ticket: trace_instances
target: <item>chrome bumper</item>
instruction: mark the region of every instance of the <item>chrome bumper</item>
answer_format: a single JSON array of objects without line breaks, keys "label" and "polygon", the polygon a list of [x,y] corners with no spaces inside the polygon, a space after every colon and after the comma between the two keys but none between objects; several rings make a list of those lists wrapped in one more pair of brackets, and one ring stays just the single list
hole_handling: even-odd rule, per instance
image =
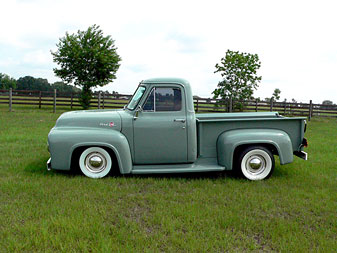
[{"label": "chrome bumper", "polygon": [[295,155],[299,157],[300,158],[305,159],[303,160],[308,160],[308,154],[306,152],[302,151],[295,151],[294,154]]},{"label": "chrome bumper", "polygon": [[51,158],[49,158],[46,164],[48,172],[49,171],[52,169],[51,166]]}]

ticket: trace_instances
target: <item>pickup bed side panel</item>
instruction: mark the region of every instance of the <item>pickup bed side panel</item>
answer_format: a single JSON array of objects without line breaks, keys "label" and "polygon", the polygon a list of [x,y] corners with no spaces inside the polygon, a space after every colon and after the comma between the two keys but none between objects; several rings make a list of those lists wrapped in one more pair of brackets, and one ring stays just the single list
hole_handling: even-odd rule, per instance
[{"label": "pickup bed side panel", "polygon": [[233,169],[233,160],[234,152],[236,148],[242,145],[249,144],[255,145],[262,144],[269,144],[274,146],[277,150],[279,154],[281,164],[291,163],[293,160],[293,152],[292,143],[288,134],[282,130],[266,129],[240,129],[238,130],[233,130],[227,131],[221,134],[217,141],[217,151],[218,163],[223,166],[230,170]]},{"label": "pickup bed side panel", "polygon": [[94,146],[99,146],[108,148],[114,152],[118,161],[120,172],[123,174],[130,173],[132,166],[131,154],[128,141],[124,135],[117,131],[112,130],[77,128],[57,128],[52,130],[48,136],[51,158],[51,166],[53,169],[64,170],[68,170],[70,169],[72,153],[77,147]]},{"label": "pickup bed side panel", "polygon": [[[292,147],[292,151],[298,151],[302,142],[303,136],[303,124],[304,118],[284,118],[280,117],[272,118],[245,118],[235,117],[237,118],[221,119],[200,119],[197,121],[198,131],[198,156],[204,158],[217,158],[217,151],[216,144],[219,136],[223,133],[228,131],[235,130],[256,129],[263,130],[277,130],[285,132],[289,136],[291,140]],[[230,116],[230,112],[228,117]],[[197,118],[198,120],[198,113]]]}]

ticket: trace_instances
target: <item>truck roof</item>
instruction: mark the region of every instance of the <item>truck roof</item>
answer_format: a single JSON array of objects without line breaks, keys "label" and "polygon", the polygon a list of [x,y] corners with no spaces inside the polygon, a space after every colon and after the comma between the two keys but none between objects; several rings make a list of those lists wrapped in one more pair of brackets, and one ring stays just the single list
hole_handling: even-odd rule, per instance
[{"label": "truck roof", "polygon": [[185,86],[190,86],[189,82],[186,80],[182,78],[168,77],[161,77],[159,78],[153,78],[147,79],[142,81],[142,83],[177,83],[181,84]]}]

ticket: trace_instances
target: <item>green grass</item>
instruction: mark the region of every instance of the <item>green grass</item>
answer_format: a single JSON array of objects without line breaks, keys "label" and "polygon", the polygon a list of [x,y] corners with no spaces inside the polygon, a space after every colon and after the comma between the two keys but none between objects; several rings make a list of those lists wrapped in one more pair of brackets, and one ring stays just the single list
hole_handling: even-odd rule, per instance
[{"label": "green grass", "polygon": [[0,107],[0,252],[25,251],[52,251],[135,252],[150,251],[179,252],[194,251],[198,252],[249,251],[336,252],[337,217],[337,148],[337,119],[314,119],[309,123],[306,135],[309,141],[309,161],[304,161],[298,158],[292,164],[281,166],[277,163],[274,174],[269,180],[258,182],[251,182],[233,177],[229,173],[220,174],[216,173],[154,176],[128,176],[110,177],[99,180],[93,180],[78,174],[46,171],[45,164],[49,156],[46,147],[47,134],[61,112],[54,114],[47,110],[38,110],[18,107],[10,114],[7,107]]}]

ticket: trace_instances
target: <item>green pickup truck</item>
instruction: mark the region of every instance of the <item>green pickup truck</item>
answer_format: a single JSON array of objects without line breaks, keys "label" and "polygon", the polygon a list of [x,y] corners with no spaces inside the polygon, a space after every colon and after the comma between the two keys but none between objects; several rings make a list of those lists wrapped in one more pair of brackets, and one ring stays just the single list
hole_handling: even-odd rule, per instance
[{"label": "green pickup truck", "polygon": [[47,163],[47,169],[66,170],[77,167],[87,176],[93,178],[101,178],[113,171],[123,174],[168,173],[179,173],[235,170],[249,180],[261,180],[269,177],[272,173],[275,166],[274,155],[278,155],[282,164],[292,163],[294,154],[306,160],[308,155],[302,149],[308,144],[304,136],[306,128],[305,118],[289,118],[281,116],[276,112],[244,113],[207,113],[195,114],[191,86],[186,80],[175,78],[157,78],[142,81],[131,99],[124,109],[116,110],[95,110],[66,112],[60,116],[48,136],[48,147],[51,157]]}]

